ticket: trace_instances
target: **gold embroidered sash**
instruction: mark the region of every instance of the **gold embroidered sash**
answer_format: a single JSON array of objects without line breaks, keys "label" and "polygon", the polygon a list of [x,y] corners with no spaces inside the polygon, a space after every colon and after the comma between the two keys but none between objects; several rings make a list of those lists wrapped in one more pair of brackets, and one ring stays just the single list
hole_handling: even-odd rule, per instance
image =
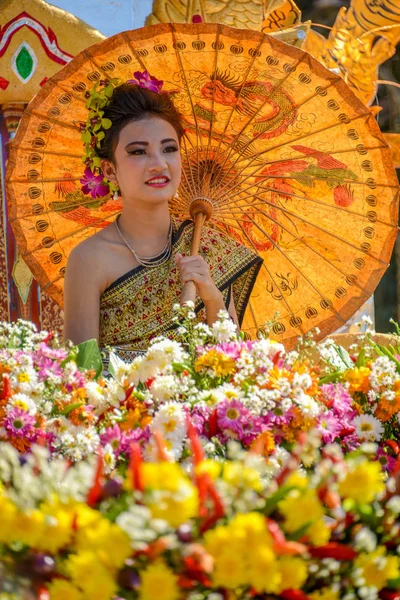
[{"label": "gold embroidered sash", "polygon": [[[138,266],[119,278],[104,291],[100,299],[100,330],[99,343],[100,347],[112,346],[115,352],[124,360],[131,360],[136,356],[146,351],[152,338],[163,335],[172,338],[176,337],[176,323],[173,319],[172,305],[180,301],[182,286],[174,256],[178,252],[189,256],[194,223],[189,220],[183,222],[173,218],[172,254],[169,260],[157,268]],[[225,304],[228,308],[232,289],[239,323],[241,323],[255,281],[262,262],[261,258],[247,248],[218,230],[204,225],[202,232],[199,253],[209,265],[211,275],[218,289],[222,292]],[[206,321],[204,305],[197,297],[195,308],[198,320]]]}]

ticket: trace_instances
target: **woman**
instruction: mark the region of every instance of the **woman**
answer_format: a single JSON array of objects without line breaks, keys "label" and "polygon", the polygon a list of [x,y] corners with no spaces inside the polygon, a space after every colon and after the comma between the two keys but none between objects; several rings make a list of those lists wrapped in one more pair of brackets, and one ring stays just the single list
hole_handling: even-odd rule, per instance
[{"label": "woman", "polygon": [[173,337],[176,327],[172,307],[180,298],[183,284],[190,280],[195,282],[198,297],[195,309],[199,318],[213,324],[220,309],[226,308],[239,325],[262,260],[239,243],[211,227],[203,227],[199,256],[190,257],[190,244],[194,224],[189,220],[182,222],[170,215],[168,203],[177,191],[181,176],[180,142],[184,132],[179,115],[168,94],[156,92],[136,84],[127,83],[117,87],[104,111],[104,117],[112,121],[97,153],[101,160],[101,170],[105,177],[119,189],[123,205],[122,212],[115,222],[78,245],[69,256],[65,278],[65,338],[77,343],[96,338],[101,346],[113,346],[121,358],[128,360],[145,351],[151,339],[159,334]]}]

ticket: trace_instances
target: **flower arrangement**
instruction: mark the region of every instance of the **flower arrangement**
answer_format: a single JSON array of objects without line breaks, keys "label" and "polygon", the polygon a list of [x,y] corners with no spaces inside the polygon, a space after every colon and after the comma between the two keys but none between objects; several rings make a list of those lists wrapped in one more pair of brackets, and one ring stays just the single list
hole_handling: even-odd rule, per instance
[{"label": "flower arrangement", "polygon": [[158,455],[153,433],[158,432],[163,436],[169,458],[186,463],[190,454],[186,431],[187,417],[193,423],[208,458],[226,459],[229,441],[237,441],[243,450],[255,449],[264,455],[272,472],[279,469],[299,435],[304,431],[315,430],[326,444],[337,442],[345,452],[353,451],[364,442],[378,442],[377,457],[385,470],[392,471],[399,455],[400,418],[400,365],[395,349],[379,348],[367,337],[360,353],[352,357],[329,341],[317,346],[319,360],[311,360],[305,350],[287,353],[282,345],[267,338],[254,341],[244,341],[225,312],[212,327],[195,323],[191,307],[176,310],[182,342],[162,338],[154,339],[146,354],[126,365],[111,353],[108,375],[103,374],[101,358],[94,340],[75,348],[63,348],[46,333],[36,333],[32,325],[22,322],[0,325],[0,440],[7,441],[24,454],[35,442],[48,447],[52,457],[63,456],[74,463],[103,448],[106,472],[127,468],[133,441],[140,445],[145,460],[152,461]]},{"label": "flower arrangement", "polygon": [[[318,437],[304,434],[279,472],[271,476],[260,453],[244,453],[237,442],[230,442],[231,460],[225,463],[205,458],[194,426],[189,423],[190,469],[166,459],[163,440],[156,434],[157,460],[152,463],[142,462],[139,445],[134,444],[130,466],[125,475],[102,476],[103,461],[92,458],[72,465],[60,457],[49,461],[49,450],[34,445],[25,461],[21,461],[17,450],[7,442],[0,445],[0,511],[3,519],[0,534],[0,559],[10,589],[18,578],[33,582],[40,597],[55,600],[134,600],[171,600],[284,599],[317,600],[396,599],[400,590],[400,485],[394,478],[385,479],[379,463],[371,460],[371,445],[364,445],[357,451],[344,456],[336,444],[321,447]],[[314,470],[310,473],[298,468],[299,457],[306,461],[310,451],[314,456]]]}]

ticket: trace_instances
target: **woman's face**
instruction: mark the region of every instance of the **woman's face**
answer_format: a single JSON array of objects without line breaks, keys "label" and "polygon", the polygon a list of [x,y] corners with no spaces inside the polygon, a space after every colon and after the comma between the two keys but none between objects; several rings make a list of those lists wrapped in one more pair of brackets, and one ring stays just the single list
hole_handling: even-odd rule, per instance
[{"label": "woman's face", "polygon": [[[108,166],[113,168],[115,176],[124,200],[131,200],[137,204],[137,202],[151,203],[155,205],[168,201],[176,192],[180,183],[181,173],[181,159],[178,138],[175,130],[169,122],[157,117],[150,117],[129,123],[121,130],[118,142],[114,152],[114,161]],[[107,173],[107,168],[103,167],[103,173],[112,180]]]}]

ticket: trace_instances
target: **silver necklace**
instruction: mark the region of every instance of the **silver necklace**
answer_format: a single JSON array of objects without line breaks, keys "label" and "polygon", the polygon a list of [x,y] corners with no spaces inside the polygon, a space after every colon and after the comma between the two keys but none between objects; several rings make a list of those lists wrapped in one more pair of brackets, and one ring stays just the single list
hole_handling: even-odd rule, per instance
[{"label": "silver necklace", "polygon": [[120,214],[114,222],[116,228],[121,238],[141,266],[146,267],[159,267],[170,258],[171,253],[172,249],[172,220],[171,218],[166,244],[160,253],[154,256],[140,257],[136,252],[130,245],[122,233],[119,227],[118,222]]}]

